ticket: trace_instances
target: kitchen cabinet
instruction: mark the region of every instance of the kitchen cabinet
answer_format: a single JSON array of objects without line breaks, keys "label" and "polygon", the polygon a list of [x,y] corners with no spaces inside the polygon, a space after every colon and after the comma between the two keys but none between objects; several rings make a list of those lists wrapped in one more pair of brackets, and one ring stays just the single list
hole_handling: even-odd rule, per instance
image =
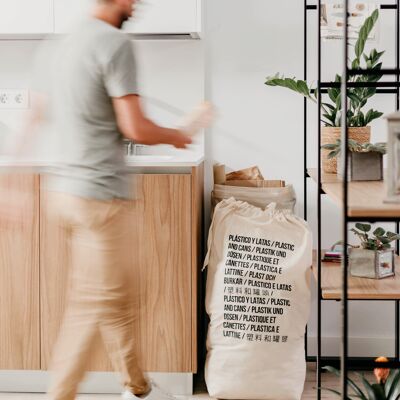
[{"label": "kitchen cabinet", "polygon": [[93,4],[93,1],[87,0],[54,0],[54,33],[59,34],[64,34],[70,32],[77,23],[85,17],[89,15],[90,9]]},{"label": "kitchen cabinet", "polygon": [[[130,279],[132,292],[139,307],[138,319],[132,329],[136,339],[138,356],[144,369],[150,372],[172,372],[193,373],[197,372],[198,288],[202,257],[203,165],[186,168],[184,172],[164,174],[142,173],[131,176],[136,193],[136,199],[132,201],[129,219],[131,228],[129,235],[132,244],[130,256]],[[61,326],[69,284],[70,264],[70,251],[68,238],[57,220],[49,214],[47,194],[40,191],[40,186],[44,185],[44,179],[36,175],[3,172],[0,176],[0,201],[6,199],[18,205],[15,218],[11,220],[0,213],[0,356],[0,370],[49,370],[52,351]],[[112,367],[99,336],[90,358],[89,371],[111,371]]]},{"label": "kitchen cabinet", "polygon": [[[88,15],[93,4],[93,0],[3,0],[0,5],[0,34],[7,35],[63,34],[71,32],[73,28],[77,23]],[[202,0],[147,0],[143,2],[137,2],[135,16],[124,24],[123,31],[139,35],[148,35],[157,34],[162,35],[185,34],[197,38],[201,31],[201,8]]]},{"label": "kitchen cabinet", "polygon": [[53,0],[2,0],[0,3],[0,34],[34,34],[53,33],[54,29],[53,18]]},{"label": "kitchen cabinet", "polygon": [[147,0],[146,2],[140,3],[136,6],[135,16],[124,24],[123,31],[138,34],[179,34],[196,33],[200,32],[200,12],[201,0]]},{"label": "kitchen cabinet", "polygon": [[192,293],[191,268],[191,175],[186,175],[138,175],[137,180],[136,191],[138,198],[134,203],[134,210],[131,216],[132,236],[132,278],[139,303],[140,313],[135,335],[138,339],[139,358],[146,370],[164,372],[191,372],[191,354],[192,342],[190,321],[192,317],[191,302]]},{"label": "kitchen cabinet", "polygon": [[0,179],[0,324],[0,369],[9,370],[31,370],[40,368],[39,299],[39,177],[31,174],[1,173]]},{"label": "kitchen cabinet", "polygon": [[[40,367],[43,371],[49,369],[53,347],[57,339],[63,317],[70,274],[70,270],[71,256],[69,239],[59,220],[49,212],[48,196],[44,190],[40,194],[40,300],[41,363]],[[102,344],[97,336],[97,343],[93,347],[88,367],[92,371],[110,370],[111,366]]]},{"label": "kitchen cabinet", "polygon": [[[197,372],[197,289],[202,253],[202,204],[203,166],[193,167],[191,173],[161,174],[141,174],[132,176],[132,184],[135,188],[136,199],[132,201],[132,210],[129,217],[131,229],[129,234],[132,244],[130,258],[130,277],[132,292],[139,307],[138,319],[134,327],[138,356],[144,369],[153,372]],[[48,369],[51,352],[59,330],[64,310],[70,262],[69,255],[68,242],[54,219],[48,217],[47,210],[46,194],[42,193],[40,204],[40,286],[41,308],[41,349],[42,369]],[[112,369],[102,344],[100,340],[94,348],[89,367],[93,371],[108,371]]]},{"label": "kitchen cabinet", "polygon": [[[198,34],[200,31],[200,10],[201,0],[147,0],[144,2],[138,2],[135,8],[135,16],[124,24],[123,31],[128,33],[141,34]],[[91,2],[88,0],[70,0],[67,2],[64,0],[54,0],[55,29],[54,33],[65,33],[70,32],[72,27],[89,13]]]}]

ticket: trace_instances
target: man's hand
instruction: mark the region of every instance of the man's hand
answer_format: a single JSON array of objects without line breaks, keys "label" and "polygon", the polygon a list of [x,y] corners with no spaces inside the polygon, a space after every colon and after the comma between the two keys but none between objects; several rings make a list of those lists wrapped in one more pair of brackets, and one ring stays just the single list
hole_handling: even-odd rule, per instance
[{"label": "man's hand", "polygon": [[178,130],[170,130],[172,131],[170,137],[171,137],[170,144],[172,145],[176,148],[183,149],[187,147],[187,145],[191,144],[192,143],[192,139],[186,134]]},{"label": "man's hand", "polygon": [[203,102],[198,106],[190,113],[185,116],[179,125],[182,131],[188,135],[193,136],[199,133],[202,129],[206,129],[212,124],[216,117],[215,110],[211,103],[207,102]]}]

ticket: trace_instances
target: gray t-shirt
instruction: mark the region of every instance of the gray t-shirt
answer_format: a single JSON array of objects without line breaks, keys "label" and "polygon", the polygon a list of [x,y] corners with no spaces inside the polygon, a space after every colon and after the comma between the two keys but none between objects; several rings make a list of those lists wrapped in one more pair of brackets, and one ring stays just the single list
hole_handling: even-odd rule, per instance
[{"label": "gray t-shirt", "polygon": [[51,168],[47,186],[49,190],[64,192],[83,197],[104,200],[116,198],[129,198],[129,187],[124,159],[123,135],[118,130],[111,98],[137,93],[136,67],[132,44],[130,40],[116,28],[98,19],[91,19],[86,21],[71,35],[67,38],[57,51],[58,55],[53,67],[54,79],[52,87],[51,124],[56,145],[58,149],[55,166]]}]

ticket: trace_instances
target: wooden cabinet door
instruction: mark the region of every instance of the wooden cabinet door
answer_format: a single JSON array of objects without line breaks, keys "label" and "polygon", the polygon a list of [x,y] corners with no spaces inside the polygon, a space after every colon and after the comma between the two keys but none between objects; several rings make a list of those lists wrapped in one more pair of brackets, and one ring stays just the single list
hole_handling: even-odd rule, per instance
[{"label": "wooden cabinet door", "polygon": [[5,34],[30,34],[53,33],[53,0],[2,0],[0,3],[0,33]]},{"label": "wooden cabinet door", "polygon": [[39,195],[39,179],[37,175],[13,174],[2,174],[0,176],[0,369],[29,370],[40,369],[39,305],[39,221],[38,217]]},{"label": "wooden cabinet door", "polygon": [[181,34],[195,32],[199,32],[198,25],[199,18],[198,13],[200,9],[199,4],[200,0],[147,0],[141,4],[139,1],[136,7],[135,16],[124,24],[124,31],[139,34]]},{"label": "wooden cabinet door", "polygon": [[191,175],[136,175],[136,197],[131,218],[132,289],[138,300],[139,318],[135,326],[135,332],[141,364],[146,371],[173,372],[192,372],[192,338],[191,325],[192,321],[191,252]]},{"label": "wooden cabinet door", "polygon": [[[40,195],[40,299],[41,321],[41,369],[45,370],[49,369],[53,349],[57,339],[63,318],[66,304],[66,294],[69,286],[71,265],[71,258],[70,245],[68,234],[62,226],[61,221],[55,216],[49,213],[48,195],[43,190]],[[91,356],[88,369],[94,371],[102,371],[111,370],[111,364],[98,334]]]},{"label": "wooden cabinet door", "polygon": [[[192,372],[192,275],[191,244],[191,174],[182,175],[137,175],[132,178],[137,198],[132,201],[132,208],[128,217],[130,222],[131,262],[130,275],[132,294],[138,307],[138,318],[134,327],[138,355],[144,370],[156,372]],[[46,217],[46,194],[41,195],[41,272],[40,276],[41,288],[42,369],[48,369],[52,349],[58,334],[65,305],[65,295],[67,287],[70,257],[67,239],[56,220]],[[101,341],[93,354],[89,367],[92,371],[111,370],[111,366]]]}]

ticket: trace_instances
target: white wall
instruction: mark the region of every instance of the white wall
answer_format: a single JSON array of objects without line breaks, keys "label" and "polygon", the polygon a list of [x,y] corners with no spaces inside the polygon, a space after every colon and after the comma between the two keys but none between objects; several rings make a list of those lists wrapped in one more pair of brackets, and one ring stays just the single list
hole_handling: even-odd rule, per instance
[{"label": "white wall", "polygon": [[[301,97],[284,89],[267,87],[263,84],[266,76],[279,72],[291,77],[303,77],[303,2],[292,0],[269,1],[263,0],[206,0],[206,95],[218,108],[220,117],[217,124],[206,134],[207,179],[206,186],[210,191],[212,175],[211,166],[214,162],[224,163],[233,170],[258,164],[267,179],[284,179],[294,185],[298,198],[297,212],[302,216],[303,208],[303,101]],[[350,353],[361,356],[371,356],[394,352],[394,305],[388,302],[352,302],[350,313]],[[324,354],[339,355],[340,333],[340,315],[339,302],[325,302],[323,306],[323,320]],[[323,248],[327,247],[340,238],[340,211],[329,199],[323,198]],[[341,48],[339,42],[324,43],[324,79],[331,79],[333,73],[341,70]],[[382,11],[382,31],[377,48],[381,49],[392,45],[394,15],[389,11]],[[309,130],[309,167],[315,167],[317,151],[316,132],[316,107],[311,104],[309,120],[314,129]],[[309,13],[311,21],[309,35],[314,37],[310,42],[310,81],[316,81],[315,35],[317,31],[316,11]],[[316,185],[309,180],[309,220],[316,238]],[[376,95],[372,106],[386,112],[393,111],[394,99]],[[313,308],[309,326],[310,344],[312,349],[316,332],[316,300],[314,295]],[[380,141],[385,139],[385,125],[382,119],[373,125],[373,140]],[[388,67],[393,65],[393,46],[384,57]]]},{"label": "white wall", "polygon": [[[172,127],[176,125],[181,115],[195,107],[204,97],[204,64],[203,45],[202,41],[177,40],[173,41],[167,40],[135,41],[134,46],[137,57],[140,91],[144,98],[144,105],[150,117],[164,125]],[[33,67],[35,56],[41,44],[38,40],[21,41],[15,40],[0,40],[0,88],[30,88],[33,75]],[[17,130],[21,127],[23,111],[17,110],[0,110],[0,138],[1,136],[1,123],[5,124],[13,130]],[[191,147],[193,151],[204,153],[203,140],[200,136]],[[167,152],[166,146],[161,146],[151,150],[155,152]],[[57,46],[57,41],[53,41],[51,45]]]},{"label": "white wall", "polygon": [[[135,46],[139,64],[139,80],[141,93],[144,97],[144,103],[149,116],[162,125],[175,127],[183,115],[198,105],[204,98],[204,46],[202,41],[194,40],[177,40],[173,41],[163,40],[155,41],[145,40],[143,41],[136,41]],[[201,135],[194,138],[194,143],[189,147],[194,151],[204,154],[204,144],[203,139]],[[170,150],[163,146],[157,146],[152,152],[164,152]]]}]

